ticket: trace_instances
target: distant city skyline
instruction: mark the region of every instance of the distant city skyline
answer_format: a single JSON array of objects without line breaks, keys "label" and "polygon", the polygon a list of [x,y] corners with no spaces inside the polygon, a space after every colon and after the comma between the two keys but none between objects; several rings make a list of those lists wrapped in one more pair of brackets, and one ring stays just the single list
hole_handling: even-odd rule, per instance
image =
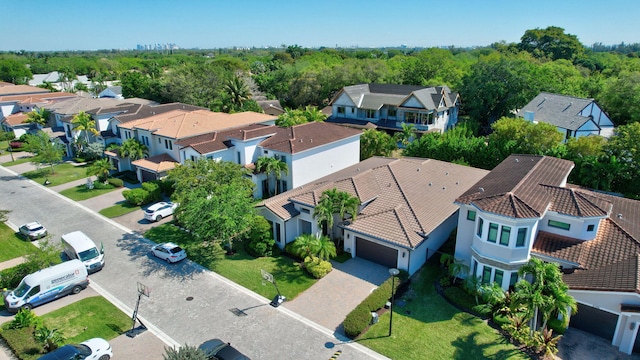
[{"label": "distant city skyline", "polygon": [[305,47],[400,47],[461,47],[486,46],[496,42],[518,43],[526,30],[554,26],[564,28],[566,33],[574,35],[587,47],[600,42],[606,45],[640,43],[640,23],[636,20],[640,11],[640,1],[634,0],[541,0],[534,2],[506,0],[465,0],[447,3],[422,0],[406,0],[399,3],[381,0],[355,1],[243,0],[223,2],[200,0],[174,1],[170,0],[142,1],[138,0],[99,2],[80,0],[51,1],[47,0],[5,1],[2,8],[7,15],[0,24],[0,51],[50,51],[116,49],[136,49],[138,44],[174,44],[181,48],[276,47],[294,45]]}]

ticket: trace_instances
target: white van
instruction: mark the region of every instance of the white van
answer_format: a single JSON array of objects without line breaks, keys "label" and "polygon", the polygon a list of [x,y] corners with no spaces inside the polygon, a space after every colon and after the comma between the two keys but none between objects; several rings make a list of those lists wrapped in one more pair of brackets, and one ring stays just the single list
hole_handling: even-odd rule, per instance
[{"label": "white van", "polygon": [[4,299],[5,308],[10,312],[14,313],[23,308],[29,309],[54,300],[67,295],[71,293],[76,294],[86,288],[89,284],[88,274],[85,265],[79,260],[71,260],[36,272],[25,276],[16,289],[7,293]]},{"label": "white van", "polygon": [[69,259],[79,259],[84,263],[89,274],[100,270],[104,267],[104,250],[102,244],[99,251],[94,242],[86,235],[80,231],[75,231],[73,232],[62,235],[61,240],[63,247],[65,253]]}]

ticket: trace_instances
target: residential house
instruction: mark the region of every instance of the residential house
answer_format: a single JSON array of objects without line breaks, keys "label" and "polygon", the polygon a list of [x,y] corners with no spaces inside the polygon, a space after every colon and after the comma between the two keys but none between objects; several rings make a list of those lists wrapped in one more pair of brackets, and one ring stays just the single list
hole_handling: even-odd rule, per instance
[{"label": "residential house", "polygon": [[264,97],[255,97],[254,99],[256,102],[262,109],[264,113],[269,115],[278,116],[284,113],[285,111],[280,104],[279,100],[268,100]]},{"label": "residential house", "polygon": [[[109,152],[105,153],[113,160],[119,171],[128,170],[136,170],[139,180],[144,181],[160,178],[166,175],[166,172],[179,163],[185,162],[183,156],[191,159],[192,152],[187,155],[183,151],[181,155],[182,145],[175,144],[184,139],[217,132],[218,131],[251,124],[275,124],[275,117],[264,114],[249,112],[230,114],[212,112],[208,110],[196,110],[176,109],[167,112],[116,124],[121,142],[134,137],[148,148],[149,157],[131,162],[129,158],[120,158],[117,153]],[[241,157],[237,163],[245,164],[245,158]]]},{"label": "residential house", "polygon": [[594,99],[587,99],[557,94],[542,92],[531,101],[527,105],[517,112],[517,115],[527,120],[535,123],[540,122],[548,123],[557,127],[558,130],[565,135],[565,139],[574,138],[591,135],[600,135],[607,138],[613,135],[614,129],[614,124],[603,109],[596,103]]},{"label": "residential house", "polygon": [[123,95],[122,94],[122,87],[120,86],[109,86],[106,88],[97,95],[98,98],[109,98],[120,99],[124,99]]},{"label": "residential house", "polygon": [[551,157],[531,155],[511,155],[457,199],[456,203],[460,208],[457,224],[457,234],[455,257],[469,266],[471,276],[478,277],[482,283],[498,282],[504,290],[512,287],[518,280],[517,270],[533,257],[560,265],[563,272],[563,279],[569,287],[569,293],[578,302],[578,312],[571,317],[571,326],[608,338],[620,351],[630,354],[634,348],[640,349],[637,336],[640,319],[640,201],[587,190],[566,183],[573,166],[572,162]]},{"label": "residential house", "polygon": [[355,164],[359,162],[361,131],[322,122],[312,122],[281,129],[273,125],[254,124],[217,131],[178,141],[182,160],[195,160],[203,157],[216,160],[236,162],[254,170],[254,164],[261,156],[274,157],[287,164],[288,173],[282,173],[280,179],[273,179],[273,175],[254,172],[252,179],[256,185],[255,198],[262,198],[274,193],[280,193],[292,188],[304,185],[317,179]]},{"label": "residential house", "polygon": [[42,128],[40,125],[26,123],[27,113],[49,105],[71,99],[77,97],[74,94],[61,92],[50,92],[46,91],[41,93],[32,93],[13,95],[8,95],[0,96],[0,123],[4,131],[12,131],[17,139],[24,134],[36,131]]},{"label": "residential house", "polygon": [[393,268],[403,269],[413,275],[447,239],[457,223],[458,207],[453,202],[474,184],[486,175],[488,171],[431,159],[405,158],[400,159],[373,157],[312,182],[265,200],[258,204],[258,210],[271,224],[277,245],[282,248],[301,234],[320,234],[324,231],[313,216],[323,191],[335,188],[358,198],[361,204],[357,219],[337,220],[334,228],[326,230],[335,239],[343,239],[343,250],[353,257],[360,257]]},{"label": "residential house", "polygon": [[50,83],[56,89],[62,91],[69,91],[73,90],[78,83],[84,84],[87,88],[91,88],[92,85],[90,80],[87,75],[78,75],[70,81],[64,81],[60,78],[60,74],[57,70],[49,73],[43,74],[33,74],[32,79],[27,82],[31,86],[35,86],[42,85],[46,83]]},{"label": "residential house", "polygon": [[330,102],[332,114],[327,121],[340,124],[362,128],[369,128],[373,127],[388,131],[396,132],[402,130],[402,124],[412,124],[417,132],[421,133],[434,131],[443,132],[455,126],[457,122],[460,103],[459,95],[450,91],[447,86],[427,87],[407,85],[379,84],[362,84],[343,87]]}]

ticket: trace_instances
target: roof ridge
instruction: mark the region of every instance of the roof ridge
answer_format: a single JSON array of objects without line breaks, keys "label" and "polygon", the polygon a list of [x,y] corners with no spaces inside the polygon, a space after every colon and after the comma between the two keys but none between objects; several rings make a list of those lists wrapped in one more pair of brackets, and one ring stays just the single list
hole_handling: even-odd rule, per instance
[{"label": "roof ridge", "polygon": [[400,185],[398,180],[390,165],[395,163],[395,161],[386,165],[398,189],[404,200],[404,203],[407,204],[416,224],[418,224],[419,228],[422,233],[426,230],[424,228],[407,197],[404,191]]}]

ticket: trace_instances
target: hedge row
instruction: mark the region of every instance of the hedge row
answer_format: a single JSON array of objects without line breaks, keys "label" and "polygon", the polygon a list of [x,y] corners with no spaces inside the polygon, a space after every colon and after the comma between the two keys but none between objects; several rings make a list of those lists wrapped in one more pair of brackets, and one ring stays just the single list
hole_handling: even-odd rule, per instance
[{"label": "hedge row", "polygon": [[40,270],[40,266],[34,261],[22,263],[10,268],[0,271],[0,289],[13,289],[17,287],[22,279],[27,275]]},{"label": "hedge row", "polygon": [[392,283],[393,281],[395,286],[394,292],[408,280],[408,273],[402,269],[394,282],[391,277],[384,282],[366,298],[353,310],[347,315],[343,323],[344,328],[346,335],[352,339],[354,339],[364,331],[370,323],[372,318],[371,313],[376,311],[384,306],[390,298]]}]

